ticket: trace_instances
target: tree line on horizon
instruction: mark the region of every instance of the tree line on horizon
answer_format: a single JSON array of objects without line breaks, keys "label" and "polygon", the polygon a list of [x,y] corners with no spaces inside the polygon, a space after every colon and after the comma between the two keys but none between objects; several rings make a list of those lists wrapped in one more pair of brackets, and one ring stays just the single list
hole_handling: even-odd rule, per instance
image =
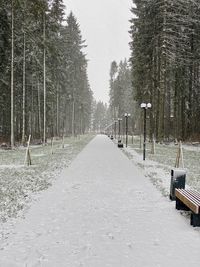
[{"label": "tree line on horizon", "polygon": [[16,142],[24,143],[28,135],[32,135],[32,139],[39,139],[45,142],[47,137],[66,135],[73,135],[84,133],[90,126],[93,96],[88,80],[87,69],[87,59],[84,52],[85,42],[82,38],[79,24],[72,12],[65,18],[65,7],[62,0],[2,0],[0,7],[0,142],[10,142],[12,148]]},{"label": "tree line on horizon", "polygon": [[[138,113],[136,101],[135,101],[133,92],[131,76],[131,70],[129,62],[125,59],[118,63],[115,61],[111,62],[110,71],[110,84],[109,99],[110,97],[109,106],[110,122],[117,121],[122,119],[121,125],[123,133],[125,126],[125,116],[124,118],[125,113],[130,114],[129,122],[129,131],[134,133],[137,123],[137,115]],[[113,123],[112,128],[115,127]]]},{"label": "tree line on horizon", "polygon": [[99,101],[94,103],[92,121],[92,127],[93,131],[100,133],[105,133],[114,134],[118,134],[119,128],[118,119],[120,119],[121,134],[124,133],[125,127],[125,113],[130,114],[129,121],[129,132],[132,133],[136,131],[137,126],[138,122],[137,118],[139,113],[137,108],[137,104],[134,98],[131,77],[131,72],[130,63],[125,58],[123,61],[117,62],[115,60],[111,62],[110,70],[109,89],[109,104]]}]

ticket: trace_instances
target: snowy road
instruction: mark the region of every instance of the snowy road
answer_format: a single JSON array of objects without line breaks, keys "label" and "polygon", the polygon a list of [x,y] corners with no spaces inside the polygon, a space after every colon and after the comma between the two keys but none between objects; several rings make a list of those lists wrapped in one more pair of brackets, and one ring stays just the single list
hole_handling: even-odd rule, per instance
[{"label": "snowy road", "polygon": [[46,191],[42,193],[40,198],[29,210],[24,220],[20,219],[16,225],[14,231],[0,247],[0,267],[24,266],[33,267],[39,266],[50,267],[76,267],[80,266],[89,267],[173,267],[198,267],[200,260],[200,232],[189,225],[188,221],[175,210],[174,205],[157,190],[138,170],[116,146],[113,142],[106,137],[99,135],[91,141],[73,162],[69,168],[64,171],[59,179]]}]

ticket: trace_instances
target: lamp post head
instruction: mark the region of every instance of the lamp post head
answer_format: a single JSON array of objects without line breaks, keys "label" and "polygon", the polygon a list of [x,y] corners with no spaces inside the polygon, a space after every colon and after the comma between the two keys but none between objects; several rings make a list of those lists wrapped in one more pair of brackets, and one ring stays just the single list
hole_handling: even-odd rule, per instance
[{"label": "lamp post head", "polygon": [[122,118],[118,118],[118,121],[122,121]]},{"label": "lamp post head", "polygon": [[147,108],[151,108],[152,107],[151,103],[147,103]]},{"label": "lamp post head", "polygon": [[146,103],[141,103],[140,107],[142,108],[146,108]]},{"label": "lamp post head", "polygon": [[151,108],[152,107],[151,103],[141,103],[140,107],[146,109]]},{"label": "lamp post head", "polygon": [[129,113],[125,113],[124,116],[126,117],[130,117],[131,114]]}]

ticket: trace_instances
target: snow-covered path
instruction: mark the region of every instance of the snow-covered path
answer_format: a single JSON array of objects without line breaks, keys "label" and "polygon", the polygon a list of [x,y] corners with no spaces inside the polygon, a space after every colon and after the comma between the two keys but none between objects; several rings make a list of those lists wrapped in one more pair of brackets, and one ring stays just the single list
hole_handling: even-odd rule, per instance
[{"label": "snow-covered path", "polygon": [[199,230],[195,229],[189,225],[188,221],[175,210],[174,204],[160,194],[147,178],[145,178],[123,153],[118,149],[114,143],[105,136],[99,135],[91,141],[73,162],[69,168],[64,171],[59,179],[46,191],[42,193],[40,199],[30,208],[24,220],[20,219],[16,224],[14,231],[0,247],[0,267],[23,266],[34,267],[39,266],[50,267],[76,267],[80,266],[89,267],[165,267],[194,267],[199,266],[200,258],[200,235]]}]

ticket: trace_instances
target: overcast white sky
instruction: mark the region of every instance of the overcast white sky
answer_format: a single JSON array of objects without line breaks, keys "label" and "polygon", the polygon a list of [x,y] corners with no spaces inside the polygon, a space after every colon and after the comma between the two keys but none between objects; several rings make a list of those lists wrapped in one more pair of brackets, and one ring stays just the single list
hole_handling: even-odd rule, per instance
[{"label": "overcast white sky", "polygon": [[76,17],[79,23],[83,38],[88,46],[86,50],[88,61],[89,59],[88,73],[90,84],[96,100],[100,100],[107,103],[109,99],[109,77],[110,65],[113,60],[119,61],[130,57],[130,51],[128,43],[131,41],[128,33],[130,26],[129,20],[131,17],[130,9],[132,5],[132,0],[64,0],[67,14],[72,11]]}]

